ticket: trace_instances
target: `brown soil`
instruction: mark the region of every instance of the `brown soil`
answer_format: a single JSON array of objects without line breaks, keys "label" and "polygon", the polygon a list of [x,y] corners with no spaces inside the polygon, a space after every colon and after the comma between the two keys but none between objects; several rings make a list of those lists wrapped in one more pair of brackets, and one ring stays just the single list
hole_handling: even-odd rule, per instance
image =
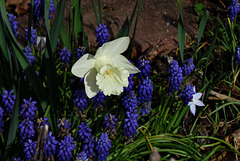
[{"label": "brown soil", "polygon": [[[171,53],[178,47],[177,30],[177,26],[179,15],[179,7],[176,0],[145,0],[139,17],[135,41],[135,47],[131,56],[141,56],[144,52],[144,57],[150,59],[153,63],[157,65],[156,71],[165,70],[166,67],[163,62],[162,57]],[[120,0],[102,0],[102,15],[103,23],[108,26],[110,36],[109,40],[113,39],[125,21],[127,15],[130,17],[133,11],[136,1]],[[92,3],[90,0],[83,0],[82,3],[84,30],[87,34],[89,38],[89,42],[90,46],[96,46],[95,30],[98,26],[95,16]],[[6,0],[6,6],[8,10],[17,14],[17,20],[19,23],[20,41],[24,41],[23,35],[25,27],[27,29],[27,19],[28,19],[26,6],[28,1],[10,0]],[[195,19],[193,8],[193,2],[190,0],[181,1],[183,10],[183,16],[186,32],[191,38],[195,38],[196,36],[198,26]],[[64,17],[64,23],[66,24],[68,20],[68,13],[70,9],[70,1],[67,1]],[[136,16],[135,16],[130,35],[132,35],[134,27]],[[170,59],[168,58],[163,60],[165,61]],[[97,1],[94,1],[97,5]]]}]

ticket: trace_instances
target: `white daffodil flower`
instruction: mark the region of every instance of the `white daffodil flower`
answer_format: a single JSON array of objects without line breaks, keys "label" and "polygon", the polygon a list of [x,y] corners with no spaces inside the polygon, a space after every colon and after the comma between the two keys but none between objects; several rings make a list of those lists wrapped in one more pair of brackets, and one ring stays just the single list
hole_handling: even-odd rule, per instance
[{"label": "white daffodil flower", "polygon": [[88,54],[83,55],[73,66],[71,71],[75,76],[80,77],[84,77],[85,90],[88,97],[91,98],[95,96],[99,91],[103,91],[104,95],[110,96],[111,94],[116,95],[120,95],[123,91],[123,87],[127,87],[129,83],[128,80],[129,75],[134,73],[138,73],[140,71],[136,67],[129,62],[128,59],[121,55],[120,54],[124,52],[128,47],[130,41],[130,37],[122,37],[120,38],[106,43],[101,46],[96,52],[95,56]]},{"label": "white daffodil flower", "polygon": [[191,101],[191,102],[188,103],[188,106],[190,106],[190,109],[193,115],[195,116],[196,110],[196,105],[199,106],[205,106],[203,102],[200,100],[199,101],[200,97],[201,99],[202,93],[198,92],[200,93],[196,93],[195,87],[193,87],[193,89],[195,93],[194,95],[193,93],[193,97]]}]

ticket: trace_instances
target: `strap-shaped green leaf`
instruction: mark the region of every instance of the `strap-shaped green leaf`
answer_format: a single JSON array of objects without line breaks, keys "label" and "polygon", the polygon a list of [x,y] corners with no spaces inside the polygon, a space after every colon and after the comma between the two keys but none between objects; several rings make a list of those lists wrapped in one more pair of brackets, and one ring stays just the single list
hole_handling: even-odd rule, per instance
[{"label": "strap-shaped green leaf", "polygon": [[178,0],[178,3],[180,11],[180,16],[178,22],[178,40],[180,55],[181,61],[183,64],[184,59],[183,61],[184,57],[184,53],[185,39],[185,30],[183,20],[182,12],[182,8],[180,0]]}]

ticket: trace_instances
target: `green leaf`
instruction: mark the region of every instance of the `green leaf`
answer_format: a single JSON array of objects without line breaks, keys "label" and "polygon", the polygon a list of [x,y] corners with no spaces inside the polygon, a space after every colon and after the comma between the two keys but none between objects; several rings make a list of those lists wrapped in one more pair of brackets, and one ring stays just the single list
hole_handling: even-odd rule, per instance
[{"label": "green leaf", "polygon": [[92,2],[94,10],[95,15],[97,22],[97,24],[100,24],[99,18],[97,12],[96,6],[94,0],[92,0]]},{"label": "green leaf", "polygon": [[[137,26],[139,17],[141,10],[144,0],[140,0],[142,1],[140,2],[137,16],[134,28],[133,35],[131,41],[131,42],[128,53],[128,58],[130,59],[132,51],[132,49],[134,45],[135,38]],[[130,27],[133,19],[133,15],[135,14],[136,7],[138,3],[138,0],[137,1],[137,2],[134,9],[133,13],[130,20]]]},{"label": "green leaf", "polygon": [[180,0],[178,0],[178,3],[180,11],[180,16],[178,22],[178,40],[180,55],[181,61],[183,64],[184,60],[184,54],[185,38],[185,30],[183,20],[182,12],[182,8]]},{"label": "green leaf", "polygon": [[99,14],[99,23],[102,24],[102,13],[101,6],[101,2],[102,1],[98,0],[98,4]]},{"label": "green leaf", "polygon": [[73,20],[74,18],[73,24],[74,22],[73,26],[74,28],[75,40],[78,40],[80,45],[83,45],[83,22],[82,15],[81,0],[77,0],[79,1],[73,1]]},{"label": "green leaf", "polygon": [[199,25],[198,36],[197,34],[197,39],[196,43],[194,56],[196,57],[198,55],[196,55],[198,50],[197,49],[201,39],[203,33],[206,25],[207,19],[207,12],[205,9],[203,16]]},{"label": "green leaf", "polygon": [[125,21],[118,33],[115,38],[116,39],[124,36],[128,36],[129,35],[130,27],[130,23],[128,17],[129,16],[127,16]]},{"label": "green leaf", "polygon": [[[10,147],[11,149],[11,146],[13,143],[15,139],[16,135],[17,128],[19,120],[18,119],[19,111],[20,103],[19,105],[20,99],[21,83],[21,79],[19,79],[18,84],[18,88],[16,93],[15,91],[16,98],[13,111],[13,115],[11,121],[9,129],[7,143],[6,152],[7,152]],[[4,154],[6,155],[6,153]]]}]

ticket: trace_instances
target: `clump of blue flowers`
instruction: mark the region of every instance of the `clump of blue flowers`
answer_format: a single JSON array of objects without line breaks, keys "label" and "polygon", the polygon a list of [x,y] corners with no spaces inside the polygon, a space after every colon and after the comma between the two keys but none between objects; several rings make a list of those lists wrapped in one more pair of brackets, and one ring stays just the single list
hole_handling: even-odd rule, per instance
[{"label": "clump of blue flowers", "polygon": [[232,2],[230,6],[228,7],[229,13],[229,17],[231,21],[234,21],[235,17],[237,16],[240,11],[240,6],[238,0],[232,0]]},{"label": "clump of blue flowers", "polygon": [[62,63],[66,66],[70,63],[70,59],[71,55],[70,50],[65,47],[62,49],[61,50],[60,55]]},{"label": "clump of blue flowers", "polygon": [[118,123],[117,124],[118,120],[115,115],[109,114],[108,116],[107,114],[103,123],[104,130],[111,132],[114,131],[119,124]]},{"label": "clump of blue flowers", "polygon": [[21,142],[23,142],[27,139],[32,139],[34,137],[35,133],[34,126],[34,122],[30,120],[28,118],[20,122],[18,126],[19,130],[19,134]]},{"label": "clump of blue flowers", "polygon": [[50,158],[56,154],[56,150],[58,145],[58,141],[56,140],[55,136],[52,135],[52,132],[49,132],[46,138],[44,150],[44,155],[46,159],[46,160],[50,160]]},{"label": "clump of blue flowers", "polygon": [[89,124],[87,122],[86,125],[82,122],[81,122],[78,128],[78,139],[79,137],[82,141],[83,140],[88,137],[91,137],[91,133],[92,131],[89,127],[88,129]]},{"label": "clump of blue flowers", "polygon": [[134,138],[137,133],[137,129],[138,125],[137,120],[139,116],[139,114],[138,114],[136,109],[132,110],[126,112],[126,116],[124,120],[124,124],[123,131],[125,137],[126,135],[128,139],[133,138]]},{"label": "clump of blue flowers", "polygon": [[169,82],[169,90],[170,94],[176,92],[174,91],[178,91],[184,78],[183,77],[182,69],[179,66],[177,61],[175,60],[173,60],[170,64],[168,72],[169,74],[168,80]]},{"label": "clump of blue flowers", "polygon": [[98,107],[102,107],[104,103],[105,99],[106,96],[104,95],[102,91],[99,91],[97,95],[90,99],[91,104],[92,102],[92,107],[94,108]]},{"label": "clump of blue flowers", "polygon": [[147,77],[145,80],[144,78],[142,82],[139,86],[138,94],[138,98],[139,102],[141,102],[142,103],[151,101],[153,92],[153,86],[151,81],[152,80]]},{"label": "clump of blue flowers", "polygon": [[129,111],[135,109],[137,106],[138,101],[134,91],[132,89],[131,91],[124,94],[122,99],[123,103],[122,103],[125,110],[125,111]]},{"label": "clump of blue flowers", "polygon": [[[37,40],[36,30],[32,28],[34,27],[31,27],[31,28],[31,37],[30,42],[32,45],[33,43],[35,47],[36,46]],[[28,29],[25,29],[25,34],[24,35],[27,42],[28,39]]]},{"label": "clump of blue flowers", "polygon": [[13,32],[15,37],[19,36],[18,35],[18,22],[14,20],[17,19],[15,18],[17,17],[12,14],[8,14],[8,19]]},{"label": "clump of blue flowers", "polygon": [[192,74],[190,73],[194,70],[195,66],[193,62],[193,60],[194,59],[190,58],[186,60],[186,63],[183,63],[183,64],[182,68],[183,76],[187,76],[188,74]]},{"label": "clump of blue flowers", "polygon": [[180,99],[182,99],[187,105],[188,103],[189,102],[193,99],[193,94],[195,94],[193,87],[194,89],[194,87],[189,84],[190,85],[186,85],[184,89],[183,89],[181,94],[179,95]]},{"label": "clump of blue flowers", "polygon": [[75,103],[75,107],[81,112],[85,111],[87,107],[87,98],[84,90],[76,90],[73,95],[73,102]]},{"label": "clump of blue flowers", "polygon": [[129,74],[131,75],[128,77],[129,84],[128,87],[124,87],[124,92],[128,92],[132,90],[134,85],[133,76],[133,74]]},{"label": "clump of blue flowers", "polygon": [[97,142],[96,149],[97,153],[97,157],[99,161],[106,161],[109,154],[109,151],[111,147],[111,142],[108,137],[107,133],[105,132],[104,134],[103,132]]},{"label": "clump of blue flowers", "polygon": [[103,24],[99,24],[97,29],[96,30],[96,38],[97,38],[96,42],[100,43],[97,45],[101,46],[108,41],[108,37],[109,37],[107,26]]},{"label": "clump of blue flowers", "polygon": [[[44,18],[45,4],[45,0],[34,0],[33,15],[33,19],[35,23],[37,23]],[[49,15],[49,19],[51,19],[51,14],[54,13],[55,13],[55,7],[52,1],[53,0],[50,0]]]},{"label": "clump of blue flowers", "polygon": [[86,51],[86,47],[78,47],[80,48],[76,48],[76,50],[75,54],[76,60],[80,59],[85,53]]},{"label": "clump of blue flowers", "polygon": [[142,78],[146,78],[150,76],[150,71],[151,67],[149,63],[151,62],[148,60],[142,59],[144,60],[138,60],[137,63],[137,68],[140,70],[139,74]]},{"label": "clump of blue flowers", "polygon": [[32,160],[34,155],[35,147],[36,149],[36,143],[38,142],[34,141],[31,141],[33,140],[29,139],[25,142],[24,143],[24,149],[23,147],[24,156],[25,160]]},{"label": "clump of blue flowers", "polygon": [[70,161],[72,156],[72,152],[76,146],[75,145],[75,141],[74,141],[72,136],[70,135],[68,135],[64,137],[64,139],[59,142],[58,146],[57,157],[58,161]]},{"label": "clump of blue flowers", "polygon": [[72,128],[71,123],[65,118],[60,119],[58,121],[58,125],[57,125],[59,133],[61,133],[59,134],[63,136],[69,134],[70,134]]},{"label": "clump of blue flowers", "polygon": [[88,160],[87,155],[83,150],[82,152],[77,154],[75,161],[87,161]]},{"label": "clump of blue flowers", "polygon": [[9,117],[12,115],[13,109],[15,102],[16,96],[14,94],[14,90],[10,90],[10,91],[5,90],[3,94],[2,93],[2,98],[3,108],[5,112],[5,114]]},{"label": "clump of blue flowers", "polygon": [[34,58],[32,51],[31,52],[31,48],[30,48],[27,46],[26,46],[23,51],[24,55],[27,57],[28,61],[32,64],[34,64],[35,60],[35,56]]},{"label": "clump of blue flowers", "polygon": [[29,100],[24,99],[23,102],[24,102],[21,107],[20,114],[21,114],[23,119],[27,119],[27,118],[31,120],[35,119],[36,115],[37,107],[35,106],[37,102],[36,101],[32,101],[32,99],[30,96]]},{"label": "clump of blue flowers", "polygon": [[82,148],[85,153],[86,153],[88,158],[92,156],[93,158],[94,154],[94,148],[96,143],[94,137],[89,136],[89,137],[84,138],[84,140],[82,142]]}]

